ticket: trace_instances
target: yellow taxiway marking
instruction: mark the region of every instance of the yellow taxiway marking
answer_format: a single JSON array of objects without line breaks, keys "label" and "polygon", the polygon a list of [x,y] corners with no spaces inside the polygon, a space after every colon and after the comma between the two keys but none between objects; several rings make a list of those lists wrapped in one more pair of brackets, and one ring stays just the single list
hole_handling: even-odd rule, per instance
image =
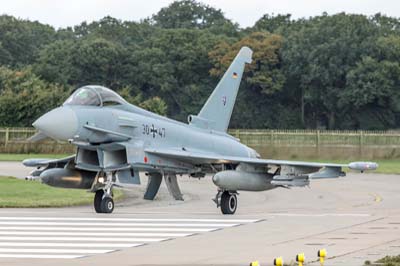
[{"label": "yellow taxiway marking", "polygon": [[379,194],[375,193],[370,193],[368,194],[374,197],[374,201],[379,203],[380,202],[383,200],[381,196]]}]

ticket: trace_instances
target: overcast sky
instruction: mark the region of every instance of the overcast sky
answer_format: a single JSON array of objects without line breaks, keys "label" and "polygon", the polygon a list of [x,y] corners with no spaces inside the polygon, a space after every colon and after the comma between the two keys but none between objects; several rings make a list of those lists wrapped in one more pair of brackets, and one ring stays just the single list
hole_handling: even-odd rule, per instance
[{"label": "overcast sky", "polygon": [[[101,18],[108,15],[123,20],[138,21],[155,13],[161,8],[174,1],[166,0],[55,0],[0,0],[0,14],[8,14],[24,19],[37,20],[43,23],[49,24],[57,28],[76,25],[84,21],[90,22]],[[295,18],[319,15],[325,11],[331,14],[345,11],[347,13],[358,13],[371,15],[379,12],[391,16],[400,17],[400,0],[203,0],[202,2],[217,8],[222,9],[226,17],[240,24],[241,27],[252,26],[262,15],[267,13],[282,14],[291,13]]]}]

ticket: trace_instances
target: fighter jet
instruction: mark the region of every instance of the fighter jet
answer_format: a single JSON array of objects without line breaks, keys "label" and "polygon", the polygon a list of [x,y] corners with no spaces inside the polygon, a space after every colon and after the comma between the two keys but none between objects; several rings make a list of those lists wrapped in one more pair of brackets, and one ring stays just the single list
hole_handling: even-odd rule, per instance
[{"label": "fighter jet", "polygon": [[198,178],[212,175],[212,181],[218,187],[214,201],[224,214],[234,214],[237,209],[237,199],[238,191],[262,191],[282,187],[301,187],[309,185],[311,179],[334,178],[346,175],[341,168],[346,167],[361,171],[377,169],[378,165],[372,162],[358,162],[347,164],[316,163],[280,160],[261,159],[259,154],[253,149],[241,143],[239,139],[229,135],[227,131],[245,66],[252,61],[252,50],[243,46],[198,114],[188,116],[188,123],[179,122],[150,112],[128,103],[115,92],[102,86],[90,85],[79,88],[59,107],[43,115],[32,124],[39,131],[31,140],[37,140],[48,137],[58,140],[67,141],[76,146],[76,153],[69,157],[57,160],[41,159],[30,159],[23,162],[24,166],[37,167],[31,174],[47,185],[66,188],[85,189],[94,193],[94,208],[97,213],[112,213],[114,208],[112,187],[131,187],[140,183],[139,172],[145,172],[148,178],[144,199],[151,200],[155,198],[163,178],[171,195],[177,200],[183,200],[182,194],[178,185],[177,176],[187,175]]}]

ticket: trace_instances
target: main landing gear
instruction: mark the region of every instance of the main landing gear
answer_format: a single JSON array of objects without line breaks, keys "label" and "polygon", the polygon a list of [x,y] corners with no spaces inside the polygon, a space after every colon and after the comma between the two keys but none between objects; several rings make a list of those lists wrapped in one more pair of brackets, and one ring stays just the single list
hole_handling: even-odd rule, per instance
[{"label": "main landing gear", "polygon": [[223,214],[227,214],[231,215],[235,213],[237,208],[237,197],[238,193],[235,191],[225,191],[219,190],[216,196],[213,200],[217,205],[217,207],[220,207]]}]

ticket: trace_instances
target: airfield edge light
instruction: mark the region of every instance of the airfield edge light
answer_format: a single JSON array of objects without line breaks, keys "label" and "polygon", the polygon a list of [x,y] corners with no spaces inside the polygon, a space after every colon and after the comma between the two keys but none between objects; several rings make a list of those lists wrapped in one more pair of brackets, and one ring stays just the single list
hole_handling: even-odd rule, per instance
[{"label": "airfield edge light", "polygon": [[305,261],[305,255],[304,253],[300,253],[296,255],[296,261],[297,261],[299,266],[303,266],[303,264]]},{"label": "airfield edge light", "polygon": [[323,266],[325,259],[326,255],[327,257],[327,253],[326,249],[322,249],[318,250],[317,254],[320,260],[320,262],[321,266]]},{"label": "airfield edge light", "polygon": [[284,262],[282,257],[278,257],[274,259],[274,266],[283,266],[283,264]]}]

